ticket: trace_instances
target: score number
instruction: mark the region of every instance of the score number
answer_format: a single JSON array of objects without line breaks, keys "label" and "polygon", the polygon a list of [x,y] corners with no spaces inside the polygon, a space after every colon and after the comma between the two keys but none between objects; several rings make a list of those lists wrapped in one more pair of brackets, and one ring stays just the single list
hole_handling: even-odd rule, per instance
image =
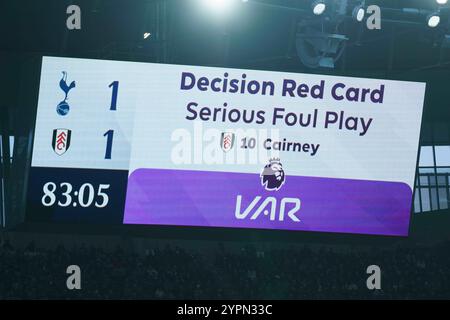
[{"label": "score number", "polygon": [[[103,136],[107,139],[104,159],[111,159],[114,130],[111,129],[106,132],[105,132]],[[116,111],[117,109],[117,101],[119,85],[119,81],[114,81],[107,87],[112,88],[111,103],[109,110],[112,111]]]},{"label": "score number", "polygon": [[[49,207],[56,204],[61,207],[66,207],[71,206],[75,207],[79,204],[83,208],[89,207],[94,204],[98,208],[103,208],[107,206],[109,201],[108,193],[104,192],[110,188],[110,184],[100,184],[96,192],[93,185],[89,183],[84,184],[77,190],[72,193],[73,189],[72,184],[65,182],[59,184],[60,189],[58,190],[57,184],[53,182],[46,182],[43,187],[43,195],[41,199],[42,206]],[[57,192],[60,192],[63,201],[60,201],[56,195]]]}]

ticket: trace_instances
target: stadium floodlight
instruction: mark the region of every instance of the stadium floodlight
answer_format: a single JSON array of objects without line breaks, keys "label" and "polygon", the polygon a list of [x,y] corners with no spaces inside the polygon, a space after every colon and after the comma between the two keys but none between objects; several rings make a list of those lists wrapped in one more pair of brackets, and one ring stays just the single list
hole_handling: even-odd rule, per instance
[{"label": "stadium floodlight", "polygon": [[358,22],[359,22],[363,21],[365,13],[365,12],[363,4],[360,4],[356,6],[355,7],[353,10],[352,17]]},{"label": "stadium floodlight", "polygon": [[440,22],[440,18],[439,13],[435,12],[427,16],[427,23],[429,27],[434,28],[438,26]]},{"label": "stadium floodlight", "polygon": [[326,4],[324,0],[317,0],[312,3],[312,8],[314,15],[322,15],[326,8]]},{"label": "stadium floodlight", "polygon": [[296,45],[297,53],[302,63],[309,68],[316,68],[320,67],[325,68],[334,68],[336,63],[342,55],[346,43],[348,39],[346,36],[338,34],[333,34],[313,29],[312,27],[303,25],[300,29],[296,36]]},{"label": "stadium floodlight", "polygon": [[440,5],[444,5],[449,1],[447,0],[436,0],[436,3]]},{"label": "stadium floodlight", "polygon": [[204,0],[202,1],[204,6],[209,8],[212,12],[213,11],[221,13],[229,10],[230,8],[233,4],[234,0]]},{"label": "stadium floodlight", "polygon": [[151,35],[151,33],[147,32],[146,31],[143,35],[143,38],[146,39],[150,37]]}]

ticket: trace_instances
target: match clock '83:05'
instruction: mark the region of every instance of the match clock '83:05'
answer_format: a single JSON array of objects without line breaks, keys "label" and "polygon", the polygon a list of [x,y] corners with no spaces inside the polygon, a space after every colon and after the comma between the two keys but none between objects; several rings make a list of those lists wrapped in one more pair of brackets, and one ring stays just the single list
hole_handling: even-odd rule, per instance
[{"label": "match clock '83:05'", "polygon": [[98,208],[103,208],[107,206],[109,201],[109,197],[106,191],[110,188],[110,184],[99,184],[97,187],[90,183],[84,183],[78,188],[74,188],[71,183],[63,182],[58,185],[53,182],[48,182],[43,185],[43,195],[41,199],[42,206],[49,207],[56,205],[60,207],[66,207],[71,206],[75,207],[79,205],[84,208],[94,206]]}]

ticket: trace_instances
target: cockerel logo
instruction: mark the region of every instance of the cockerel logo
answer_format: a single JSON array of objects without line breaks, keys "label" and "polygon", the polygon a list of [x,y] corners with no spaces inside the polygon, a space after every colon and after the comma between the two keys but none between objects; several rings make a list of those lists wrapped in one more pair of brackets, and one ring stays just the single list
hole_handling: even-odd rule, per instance
[{"label": "cockerel logo", "polygon": [[56,110],[59,115],[64,116],[68,114],[70,110],[70,107],[68,103],[67,103],[69,91],[76,87],[76,85],[75,81],[72,81],[69,86],[67,83],[67,73],[68,72],[64,71],[62,73],[63,75],[59,83],[60,89],[64,92],[65,96],[64,95],[64,100],[58,103]]},{"label": "cockerel logo", "polygon": [[61,155],[65,153],[68,150],[70,146],[71,136],[71,130],[67,129],[63,129],[59,128],[60,129],[54,129],[53,132],[52,145],[53,149],[56,154]]},{"label": "cockerel logo", "polygon": [[269,160],[269,164],[265,166],[260,176],[261,178],[261,183],[265,188],[267,190],[271,191],[275,190],[276,191],[280,189],[285,182],[285,174],[281,163],[279,158],[274,158]]},{"label": "cockerel logo", "polygon": [[224,152],[227,152],[233,148],[235,137],[234,133],[228,132],[222,132],[221,137],[221,147]]}]

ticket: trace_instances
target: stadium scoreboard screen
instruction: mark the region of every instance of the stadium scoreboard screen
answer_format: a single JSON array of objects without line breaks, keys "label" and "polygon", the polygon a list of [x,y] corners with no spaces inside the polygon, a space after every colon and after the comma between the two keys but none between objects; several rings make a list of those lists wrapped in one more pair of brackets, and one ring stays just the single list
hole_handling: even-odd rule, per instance
[{"label": "stadium scoreboard screen", "polygon": [[408,232],[425,88],[424,83],[219,68],[48,57],[43,57],[27,201],[27,219],[34,221],[77,223],[192,226],[299,230],[406,236]]}]

